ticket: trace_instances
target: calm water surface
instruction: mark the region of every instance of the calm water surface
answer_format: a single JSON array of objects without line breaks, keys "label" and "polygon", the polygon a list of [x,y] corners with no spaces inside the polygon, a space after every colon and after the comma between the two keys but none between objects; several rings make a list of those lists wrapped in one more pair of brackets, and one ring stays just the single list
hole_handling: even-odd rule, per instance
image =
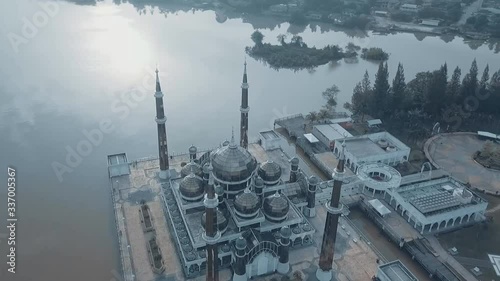
[{"label": "calm water surface", "polygon": [[[458,65],[466,71],[475,57],[481,69],[488,63],[493,71],[500,67],[499,55],[487,46],[466,44],[459,37],[446,42],[436,37],[427,37],[420,41],[413,34],[371,35],[360,38],[316,26],[303,29],[283,24],[276,26],[269,19],[253,20],[230,19],[221,24],[217,22],[214,12],[181,12],[165,15],[156,8],[139,13],[133,5],[102,2],[96,6],[57,2],[58,11],[44,20],[40,17],[35,31],[23,38],[24,17],[31,22],[43,11],[38,1],[0,1],[0,10],[4,11],[0,28],[0,185],[5,187],[7,165],[14,165],[18,170],[18,262],[16,275],[7,275],[5,259],[6,242],[0,240],[0,280],[39,281],[66,281],[111,280],[118,265],[118,259],[113,218],[107,186],[106,155],[125,151],[133,159],[156,154],[156,133],[152,77],[156,65],[160,67],[166,107],[169,148],[174,152],[184,151],[192,144],[202,147],[212,147],[231,136],[231,128],[239,125],[240,87],[245,46],[253,45],[250,36],[255,26],[260,27],[268,42],[275,42],[278,34],[297,31],[309,45],[346,44],[351,41],[364,47],[381,46],[392,55],[388,63],[393,73],[399,61],[403,63],[408,78],[419,71],[434,69],[446,61],[450,70]],[[276,71],[248,58],[250,93],[250,133],[254,138],[260,130],[270,127],[275,117],[318,109],[323,103],[321,91],[335,83],[342,91],[339,97],[339,105],[349,100],[353,88],[367,69],[373,77],[377,64],[363,61],[353,64],[340,63],[319,67],[313,72]],[[72,169],[58,178],[51,165],[55,162],[66,164],[67,149],[75,149],[85,138],[84,132],[96,130],[103,121],[111,122],[114,132],[105,134]],[[5,221],[5,188],[0,190],[0,220]],[[12,43],[13,36],[20,40],[18,45]],[[0,227],[0,235],[6,232]]]}]

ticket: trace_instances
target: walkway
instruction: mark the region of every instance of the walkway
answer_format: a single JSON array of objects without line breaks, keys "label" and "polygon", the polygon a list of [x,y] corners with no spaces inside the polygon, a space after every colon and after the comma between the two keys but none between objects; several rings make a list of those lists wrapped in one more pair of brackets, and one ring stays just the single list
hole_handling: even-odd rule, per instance
[{"label": "walkway", "polygon": [[478,281],[473,274],[465,268],[452,256],[443,248],[437,239],[433,236],[426,236],[426,239],[434,250],[439,256],[437,257],[441,262],[445,264],[449,264],[454,270],[464,278],[469,281]]}]

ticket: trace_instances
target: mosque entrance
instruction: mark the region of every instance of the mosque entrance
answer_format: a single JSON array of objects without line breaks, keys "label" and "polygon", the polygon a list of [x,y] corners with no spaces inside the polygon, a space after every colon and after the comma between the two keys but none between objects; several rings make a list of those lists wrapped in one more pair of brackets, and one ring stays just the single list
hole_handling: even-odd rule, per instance
[{"label": "mosque entrance", "polygon": [[251,272],[252,277],[254,276],[258,276],[267,274],[272,273],[276,271],[277,261],[277,260],[273,255],[272,253],[265,251],[263,251],[256,257],[255,258],[251,265]]}]

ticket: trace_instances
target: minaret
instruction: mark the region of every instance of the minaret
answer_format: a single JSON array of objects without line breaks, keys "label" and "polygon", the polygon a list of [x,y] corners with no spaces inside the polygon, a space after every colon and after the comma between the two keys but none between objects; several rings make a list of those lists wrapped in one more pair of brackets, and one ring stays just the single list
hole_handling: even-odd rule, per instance
[{"label": "minaret", "polygon": [[331,197],[330,201],[325,204],[328,213],[326,219],[324,231],[319,262],[319,267],[316,272],[316,277],[321,281],[328,281],[332,279],[332,266],[334,254],[336,236],[339,217],[342,212],[342,206],[339,202],[341,193],[341,187],[343,182],[344,172],[345,155],[344,154],[345,145],[343,142],[340,154],[338,164],[334,171],[332,176],[334,181]]},{"label": "minaret", "polygon": [[204,203],[206,215],[205,232],[201,234],[203,239],[206,243],[207,268],[206,281],[218,281],[218,256],[217,243],[221,236],[221,233],[218,231],[216,221],[217,223],[217,212],[218,200],[214,188],[214,179],[212,170],[214,170],[210,164],[207,169],[209,174],[208,183],[205,196]]},{"label": "minaret", "polygon": [[247,67],[246,58],[245,61],[244,66],[243,81],[241,86],[242,90],[242,97],[240,110],[241,112],[240,137],[240,146],[246,149],[248,148],[248,114],[250,107],[249,109],[248,102],[248,90],[249,86],[247,82],[247,72],[246,65]]},{"label": "minaret", "polygon": [[280,241],[278,250],[279,260],[277,266],[277,271],[282,274],[287,274],[290,269],[289,260],[289,251],[290,241],[291,231],[289,227],[285,226],[281,228],[280,233]]},{"label": "minaret", "polygon": [[295,157],[290,160],[291,166],[290,177],[289,182],[291,183],[296,182],[298,177],[299,159],[296,157]]},{"label": "minaret", "polygon": [[234,273],[232,281],[245,281],[247,280],[245,259],[247,243],[245,239],[241,236],[240,235],[235,242],[236,253],[235,254],[235,262],[233,266]]},{"label": "minaret", "polygon": [[193,145],[189,147],[190,160],[194,161],[197,160],[197,148]]},{"label": "minaret", "polygon": [[315,202],[315,195],[318,182],[318,178],[314,176],[310,176],[308,180],[307,201],[307,205],[304,209],[304,215],[307,217],[313,217],[316,215]]},{"label": "minaret", "polygon": [[156,91],[154,95],[156,99],[156,118],[158,134],[159,156],[160,171],[159,175],[161,179],[168,179],[169,162],[167,142],[166,131],[166,118],[164,113],[163,96],[161,89],[158,73],[158,69],[156,69]]},{"label": "minaret", "polygon": [[259,198],[261,202],[262,203],[264,199],[264,193],[263,191],[264,187],[264,183],[261,177],[257,175],[254,180],[255,190],[254,190],[256,194]]}]

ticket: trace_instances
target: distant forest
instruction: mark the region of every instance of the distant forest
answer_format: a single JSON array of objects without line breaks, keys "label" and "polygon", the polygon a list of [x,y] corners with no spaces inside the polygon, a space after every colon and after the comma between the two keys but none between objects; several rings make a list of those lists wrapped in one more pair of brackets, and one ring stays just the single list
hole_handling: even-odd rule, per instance
[{"label": "distant forest", "polygon": [[437,70],[417,73],[414,79],[406,83],[403,65],[399,63],[393,82],[389,82],[389,73],[387,63],[380,63],[372,86],[367,70],[363,78],[354,88],[351,102],[344,104],[344,108],[363,118],[365,114],[384,119],[386,124],[400,130],[404,131],[410,138],[421,139],[430,133],[430,129],[435,122],[440,122],[442,131],[479,130],[499,131],[500,127],[500,69],[491,75],[488,64],[480,75],[476,61],[474,60],[468,73],[462,77],[462,70],[457,66],[449,77],[446,63]]}]

